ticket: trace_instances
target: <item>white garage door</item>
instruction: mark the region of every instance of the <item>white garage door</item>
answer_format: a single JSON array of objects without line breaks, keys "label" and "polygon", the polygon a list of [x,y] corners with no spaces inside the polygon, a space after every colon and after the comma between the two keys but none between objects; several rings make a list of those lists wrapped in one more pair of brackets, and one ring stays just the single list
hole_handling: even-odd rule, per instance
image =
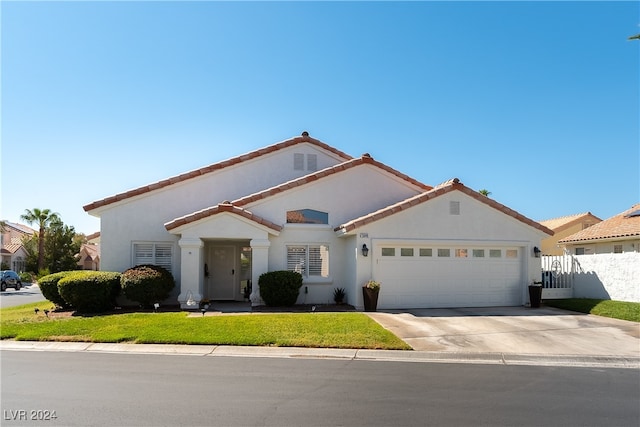
[{"label": "white garage door", "polygon": [[417,244],[413,242],[409,244],[395,244],[375,243],[374,248],[374,278],[382,283],[378,304],[378,308],[430,308],[453,307],[517,306],[523,304],[523,270],[522,265],[523,249],[518,247],[465,246]]}]

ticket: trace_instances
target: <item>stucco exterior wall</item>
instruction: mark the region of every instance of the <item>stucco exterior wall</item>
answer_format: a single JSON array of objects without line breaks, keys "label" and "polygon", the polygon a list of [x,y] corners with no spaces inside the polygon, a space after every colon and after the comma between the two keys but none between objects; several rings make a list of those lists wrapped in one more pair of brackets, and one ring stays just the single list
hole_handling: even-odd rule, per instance
[{"label": "stucco exterior wall", "polygon": [[308,144],[299,145],[243,162],[238,165],[230,166],[219,171],[196,178],[101,208],[93,212],[101,217],[101,269],[108,271],[122,271],[131,266],[131,250],[132,242],[172,242],[174,246],[173,269],[174,277],[180,278],[180,253],[177,243],[179,238],[168,233],[164,227],[165,223],[179,217],[217,204],[226,200],[233,200],[308,174],[305,162],[305,170],[294,170],[293,165],[294,153],[317,154],[317,165],[319,169],[332,166],[343,161],[332,154]]},{"label": "stucco exterior wall", "polygon": [[579,272],[575,273],[574,290],[574,298],[593,298],[635,302],[640,302],[640,253],[633,252],[618,254],[599,254],[574,256],[579,265]]}]

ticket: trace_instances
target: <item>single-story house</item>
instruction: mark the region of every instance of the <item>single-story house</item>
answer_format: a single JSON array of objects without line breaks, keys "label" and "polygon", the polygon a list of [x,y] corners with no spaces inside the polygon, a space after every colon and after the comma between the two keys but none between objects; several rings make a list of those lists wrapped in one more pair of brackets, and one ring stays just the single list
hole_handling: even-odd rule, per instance
[{"label": "single-story house", "polygon": [[297,303],[330,304],[335,287],[347,289],[347,303],[363,308],[361,285],[371,279],[382,282],[378,308],[394,308],[476,306],[515,306],[527,303],[527,286],[540,278],[541,263],[536,250],[542,239],[554,232],[453,179],[432,188],[364,154],[357,159],[312,137],[305,131],[302,135],[230,159],[90,203],[83,209],[101,220],[101,270],[121,271],[138,264],[153,263],[170,269],[179,285],[173,298],[185,309],[191,300],[242,300],[248,288],[253,305],[262,304],[258,283],[260,275],[268,271],[291,270],[300,272],[305,280]]},{"label": "single-story house", "polygon": [[559,240],[559,244],[563,245],[569,253],[576,255],[598,254],[605,253],[616,253],[639,252],[640,238],[640,204],[636,204],[623,212],[589,227],[565,237]]},{"label": "single-story house", "polygon": [[555,235],[544,238],[541,243],[541,250],[543,255],[563,255],[564,249],[558,242],[562,239],[602,221],[602,220],[590,212],[586,212],[542,221],[539,221],[540,224],[553,231]]},{"label": "single-story house", "polygon": [[575,283],[573,296],[581,298],[596,298],[635,302],[640,302],[640,204],[636,204],[623,212],[560,240],[559,244],[563,245],[571,258],[576,270],[574,276]]},{"label": "single-story house", "polygon": [[81,245],[79,253],[76,256],[78,260],[77,264],[80,269],[87,270],[93,270],[95,271],[100,270],[100,232],[96,232],[86,236],[86,242]]},{"label": "single-story house", "polygon": [[8,269],[13,270],[19,273],[24,272],[26,268],[26,261],[28,254],[23,244],[23,238],[35,235],[36,231],[25,225],[15,223],[7,221],[3,221],[3,228],[0,234],[0,251],[2,270]]}]

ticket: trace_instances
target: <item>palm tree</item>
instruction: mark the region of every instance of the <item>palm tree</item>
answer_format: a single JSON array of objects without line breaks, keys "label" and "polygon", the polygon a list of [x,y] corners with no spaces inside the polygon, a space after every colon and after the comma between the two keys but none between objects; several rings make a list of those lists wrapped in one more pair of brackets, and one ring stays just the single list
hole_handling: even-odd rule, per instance
[{"label": "palm tree", "polygon": [[26,209],[24,214],[19,218],[31,224],[37,223],[39,227],[38,240],[38,272],[43,268],[44,260],[44,240],[45,230],[52,221],[60,220],[59,214],[51,211],[48,209],[41,210],[35,207],[33,210]]},{"label": "palm tree", "polygon": [[482,190],[477,191],[481,194],[488,197],[491,193],[491,192],[485,189],[480,189]]}]

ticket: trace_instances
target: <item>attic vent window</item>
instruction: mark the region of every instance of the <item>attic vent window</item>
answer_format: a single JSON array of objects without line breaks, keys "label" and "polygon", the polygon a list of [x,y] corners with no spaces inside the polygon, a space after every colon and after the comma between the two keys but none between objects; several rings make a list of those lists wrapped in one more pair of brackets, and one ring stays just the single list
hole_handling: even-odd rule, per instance
[{"label": "attic vent window", "polygon": [[307,154],[307,170],[310,171],[316,171],[317,169],[317,155],[315,154]]},{"label": "attic vent window", "polygon": [[312,224],[328,224],[328,213],[314,210],[312,209],[301,209],[287,212],[286,223]]},{"label": "attic vent window", "polygon": [[460,202],[458,201],[450,201],[449,207],[450,215],[460,215]]},{"label": "attic vent window", "polygon": [[294,170],[304,170],[304,154],[302,153],[294,153]]}]

